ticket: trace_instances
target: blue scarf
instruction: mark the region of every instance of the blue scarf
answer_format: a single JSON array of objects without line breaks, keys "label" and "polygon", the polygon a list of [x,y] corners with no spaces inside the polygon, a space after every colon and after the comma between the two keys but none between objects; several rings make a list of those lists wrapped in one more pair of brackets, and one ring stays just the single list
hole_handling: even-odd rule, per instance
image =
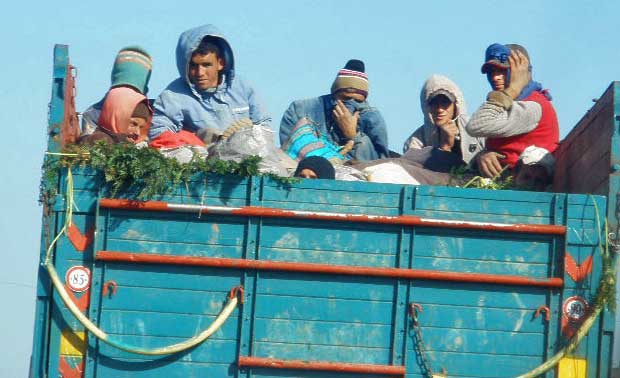
[{"label": "blue scarf", "polygon": [[519,95],[516,100],[519,101],[524,99],[531,95],[534,91],[537,91],[543,94],[549,101],[553,100],[551,95],[547,90],[543,90],[542,84],[536,81],[532,80],[530,80],[530,81],[523,89]]}]

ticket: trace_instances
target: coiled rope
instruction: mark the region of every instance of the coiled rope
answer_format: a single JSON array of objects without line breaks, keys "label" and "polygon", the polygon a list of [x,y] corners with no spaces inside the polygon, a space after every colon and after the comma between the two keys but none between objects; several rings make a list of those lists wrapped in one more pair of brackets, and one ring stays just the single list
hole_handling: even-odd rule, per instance
[{"label": "coiled rope", "polygon": [[121,350],[131,353],[143,355],[166,355],[181,352],[189,349],[201,343],[218,330],[219,330],[237,306],[238,300],[236,295],[230,295],[226,304],[220,313],[209,327],[199,334],[182,342],[162,347],[154,348],[144,348],[133,346],[112,338],[91,321],[88,317],[83,314],[69,296],[55,269],[53,262],[53,248],[59,239],[72,224],[73,207],[75,207],[73,193],[73,178],[71,170],[68,169],[67,177],[66,214],[65,223],[60,231],[47,248],[44,265],[55,288],[66,306],[79,322],[89,331],[101,341]]}]

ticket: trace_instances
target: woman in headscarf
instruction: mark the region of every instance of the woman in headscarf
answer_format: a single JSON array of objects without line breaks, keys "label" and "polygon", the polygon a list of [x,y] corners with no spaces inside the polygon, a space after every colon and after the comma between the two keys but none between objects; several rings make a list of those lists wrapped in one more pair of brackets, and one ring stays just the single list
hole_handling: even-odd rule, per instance
[{"label": "woman in headscarf", "polygon": [[143,94],[128,86],[121,86],[110,89],[105,98],[103,104],[97,123],[97,127],[92,134],[83,136],[79,141],[80,144],[92,144],[100,140],[110,143],[121,143],[126,142],[136,144],[146,141],[152,117],[152,110],[149,105],[148,100]]}]

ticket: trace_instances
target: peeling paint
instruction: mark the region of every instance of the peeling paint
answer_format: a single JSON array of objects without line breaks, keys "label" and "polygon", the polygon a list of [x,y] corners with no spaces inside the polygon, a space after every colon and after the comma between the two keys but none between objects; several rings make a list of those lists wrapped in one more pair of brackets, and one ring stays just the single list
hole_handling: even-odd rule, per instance
[{"label": "peeling paint", "polygon": [[294,234],[290,232],[287,232],[280,238],[274,243],[274,247],[281,248],[290,248],[292,249],[299,248],[299,242],[298,235]]}]

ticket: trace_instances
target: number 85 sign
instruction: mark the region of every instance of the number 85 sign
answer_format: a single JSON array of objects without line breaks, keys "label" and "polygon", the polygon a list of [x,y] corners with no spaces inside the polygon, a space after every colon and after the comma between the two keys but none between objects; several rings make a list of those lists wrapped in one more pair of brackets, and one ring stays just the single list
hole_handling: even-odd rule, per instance
[{"label": "number 85 sign", "polygon": [[72,291],[77,292],[83,292],[88,290],[90,283],[90,271],[87,267],[81,266],[72,266],[67,272],[65,278],[66,283]]}]

